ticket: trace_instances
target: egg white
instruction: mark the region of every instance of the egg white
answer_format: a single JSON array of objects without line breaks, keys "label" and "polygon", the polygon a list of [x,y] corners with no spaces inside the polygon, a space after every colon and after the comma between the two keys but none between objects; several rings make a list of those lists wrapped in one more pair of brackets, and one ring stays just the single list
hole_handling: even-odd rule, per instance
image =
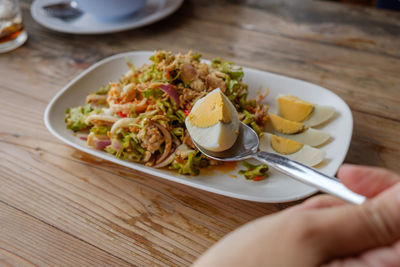
[{"label": "egg white", "polygon": [[190,121],[186,120],[186,126],[192,139],[199,145],[204,148],[208,150],[217,152],[226,150],[233,146],[237,138],[237,134],[234,133],[238,131],[238,126],[234,123],[226,123],[220,122],[210,127],[205,128],[197,127],[191,124]]},{"label": "egg white", "polygon": [[327,121],[332,118],[335,113],[335,109],[333,107],[329,106],[314,105],[313,111],[312,112],[309,117],[309,118],[302,122],[305,125],[309,127],[314,127],[319,125]]},{"label": "egg white", "polygon": [[[317,165],[323,161],[325,157],[326,153],[325,151],[315,148],[312,147],[308,145],[304,144],[302,148],[296,152],[291,154],[286,155],[280,154],[282,155],[292,160],[294,160],[303,164],[311,167]],[[260,140],[260,144],[259,146],[260,150],[268,152],[281,154],[277,152],[271,147],[270,142],[270,134],[266,132],[261,136]]]},{"label": "egg white", "polygon": [[[208,150],[217,152],[226,150],[233,146],[234,142],[235,143],[239,133],[239,126],[240,122],[239,120],[237,111],[229,99],[226,98],[227,105],[229,110],[232,115],[231,118],[231,122],[227,123],[219,122],[209,127],[197,127],[191,123],[188,116],[185,121],[186,127],[193,141],[202,147]],[[204,97],[198,100],[194,105],[191,112],[210,112],[206,111],[197,110],[197,107],[210,95],[220,91],[219,87],[208,94]]]},{"label": "egg white", "polygon": [[267,131],[274,134],[282,137],[287,139],[291,139],[295,141],[299,142],[303,144],[309,145],[313,147],[319,146],[323,144],[328,141],[331,136],[330,135],[330,134],[320,130],[312,128],[308,128],[305,130],[301,132],[294,134],[285,134],[281,133],[276,130],[269,124],[267,128]]},{"label": "egg white", "polygon": [[280,132],[273,127],[272,123],[268,123],[270,124],[267,124],[266,131],[282,137],[287,139],[291,139],[295,141],[315,147],[323,144],[330,138],[330,134],[327,133],[323,131],[317,129],[305,127],[306,129],[300,132],[292,134],[287,134]]}]

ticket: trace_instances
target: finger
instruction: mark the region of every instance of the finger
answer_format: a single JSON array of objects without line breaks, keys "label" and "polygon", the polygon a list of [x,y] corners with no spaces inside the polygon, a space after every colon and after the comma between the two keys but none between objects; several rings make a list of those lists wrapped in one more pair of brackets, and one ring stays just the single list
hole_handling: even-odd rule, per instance
[{"label": "finger", "polygon": [[323,255],[325,260],[344,256],[353,255],[373,248],[391,245],[396,241],[400,239],[400,184],[398,184],[376,197],[368,201],[364,204],[360,206],[352,205],[342,205],[328,209],[310,210],[311,216],[306,219],[307,225],[303,230],[303,235],[301,240],[317,250],[317,255]]},{"label": "finger", "polygon": [[367,264],[363,265],[365,266],[377,266],[394,267],[398,267],[400,262],[400,240],[393,245],[393,246],[389,247],[385,247],[377,249],[364,253],[360,256],[361,261]]},{"label": "finger", "polygon": [[359,267],[370,266],[377,266],[394,267],[398,267],[400,262],[400,241],[397,241],[393,246],[389,246],[370,250],[354,257],[342,258],[333,260],[333,261],[323,265],[323,267],[354,267],[361,266]]},{"label": "finger", "polygon": [[375,167],[360,166],[347,164],[343,164],[339,169],[338,174],[340,181],[344,184],[350,189],[355,192],[363,195],[369,198],[373,197],[377,195],[395,184],[400,182],[400,178],[397,174],[387,170],[381,168]]},{"label": "finger", "polygon": [[320,195],[311,198],[296,207],[300,210],[307,210],[316,209],[327,208],[342,205],[346,203],[344,201],[332,196],[326,194]]}]

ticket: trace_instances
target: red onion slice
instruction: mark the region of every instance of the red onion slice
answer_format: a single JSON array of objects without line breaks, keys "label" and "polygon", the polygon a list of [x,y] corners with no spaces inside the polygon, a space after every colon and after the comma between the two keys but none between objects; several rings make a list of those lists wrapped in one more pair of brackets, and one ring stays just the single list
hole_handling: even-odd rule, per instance
[{"label": "red onion slice", "polygon": [[104,150],[105,148],[106,147],[111,144],[111,141],[108,139],[99,139],[96,143],[96,149],[100,150]]},{"label": "red onion slice", "polygon": [[159,88],[163,91],[168,94],[168,96],[172,98],[177,106],[179,106],[180,103],[179,96],[176,90],[175,86],[174,86],[170,84],[164,84],[159,86]]},{"label": "red onion slice", "polygon": [[111,140],[106,137],[107,136],[97,136],[93,133],[90,133],[87,138],[87,145],[94,148],[98,150],[104,150],[104,148],[111,144]]},{"label": "red onion slice", "polygon": [[80,140],[87,141],[88,137],[88,134],[77,134],[77,138],[78,136]]}]

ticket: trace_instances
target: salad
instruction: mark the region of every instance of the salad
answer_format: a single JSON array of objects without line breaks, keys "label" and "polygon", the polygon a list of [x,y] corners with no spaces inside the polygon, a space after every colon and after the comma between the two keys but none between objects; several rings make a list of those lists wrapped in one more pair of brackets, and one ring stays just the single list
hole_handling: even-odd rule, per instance
[{"label": "salad", "polygon": [[[87,95],[85,105],[70,108],[66,110],[65,119],[66,127],[77,133],[81,139],[86,140],[88,146],[114,155],[120,159],[144,164],[156,168],[167,168],[185,175],[198,175],[201,168],[224,163],[207,158],[197,150],[192,141],[185,126],[185,119],[196,101],[218,87],[233,104],[238,111],[240,120],[251,127],[260,135],[266,125],[268,106],[260,102],[266,95],[261,93],[256,99],[248,99],[248,87],[243,81],[243,69],[235,66],[230,62],[216,58],[209,64],[200,61],[201,55],[190,51],[186,54],[176,54],[166,51],[156,51],[150,58],[151,64],[136,67],[133,63],[127,62],[129,70],[117,81],[112,82]],[[264,165],[252,165],[244,162],[245,170],[240,171],[246,179],[257,180],[263,179],[267,174],[268,167]]]}]

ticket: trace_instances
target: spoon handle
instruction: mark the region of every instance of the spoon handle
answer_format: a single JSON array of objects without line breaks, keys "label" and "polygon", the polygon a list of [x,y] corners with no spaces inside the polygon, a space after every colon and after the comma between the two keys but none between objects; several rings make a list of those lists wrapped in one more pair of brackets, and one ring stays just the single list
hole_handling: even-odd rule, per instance
[{"label": "spoon handle", "polygon": [[258,160],[267,164],[278,171],[287,175],[301,182],[309,185],[319,189],[324,192],[338,197],[344,200],[354,204],[362,204],[366,199],[365,197],[354,192],[350,190],[341,183],[336,178],[328,176],[314,169],[280,155],[263,151],[258,151],[253,157]]}]

